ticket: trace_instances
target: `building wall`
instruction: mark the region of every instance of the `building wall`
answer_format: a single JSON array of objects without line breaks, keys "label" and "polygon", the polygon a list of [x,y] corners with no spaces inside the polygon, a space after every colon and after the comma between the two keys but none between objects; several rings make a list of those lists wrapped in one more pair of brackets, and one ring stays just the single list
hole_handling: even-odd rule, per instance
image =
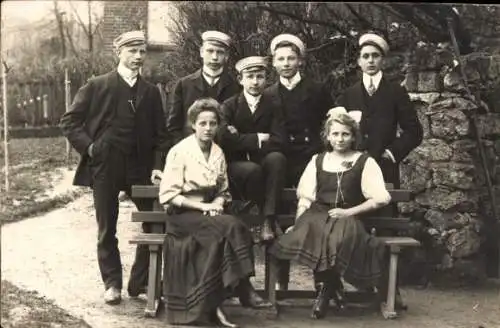
[{"label": "building wall", "polygon": [[148,1],[106,1],[104,5],[104,12],[102,30],[102,34],[104,46],[104,51],[111,52],[113,40],[122,33],[127,31],[139,29],[144,30],[147,36],[148,8]]}]

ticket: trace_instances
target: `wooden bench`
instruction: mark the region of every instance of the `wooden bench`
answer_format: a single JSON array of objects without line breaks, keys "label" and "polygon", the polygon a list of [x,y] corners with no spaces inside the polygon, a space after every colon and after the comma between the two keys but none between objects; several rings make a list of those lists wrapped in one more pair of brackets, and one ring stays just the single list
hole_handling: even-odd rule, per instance
[{"label": "wooden bench", "polygon": [[[145,311],[146,316],[155,316],[161,301],[162,246],[165,237],[164,230],[166,214],[158,203],[158,186],[132,186],[132,197],[155,198],[155,206],[153,212],[132,212],[132,222],[146,222],[152,225],[152,233],[140,233],[128,242],[133,244],[148,245],[150,252],[150,259],[149,276],[147,292],[147,303]],[[390,251],[389,276],[389,286],[387,299],[382,312],[385,318],[394,318],[398,315],[395,310],[395,300],[398,260],[401,249],[405,247],[413,247],[421,245],[418,241],[410,237],[386,236],[380,236],[381,240],[386,244]],[[267,250],[267,244],[265,253],[265,285],[263,290],[256,291],[273,304],[277,315],[280,307],[277,300],[291,298],[315,298],[315,291],[309,290],[276,290],[277,276],[278,269],[276,260],[272,259]],[[373,217],[362,219],[368,231],[383,231],[389,229],[395,231],[407,230],[409,226],[409,218]],[[412,193],[406,190],[394,189],[389,184],[388,188],[394,203],[411,201]],[[358,303],[371,301],[374,295],[366,292],[351,292],[346,294],[347,301]],[[283,230],[294,224],[294,214],[279,214],[278,219],[279,223]],[[296,190],[286,188],[282,194],[282,202],[286,204],[292,204],[296,201]],[[251,226],[262,222],[254,215],[241,213],[240,218]],[[293,205],[288,208],[294,208]]]}]

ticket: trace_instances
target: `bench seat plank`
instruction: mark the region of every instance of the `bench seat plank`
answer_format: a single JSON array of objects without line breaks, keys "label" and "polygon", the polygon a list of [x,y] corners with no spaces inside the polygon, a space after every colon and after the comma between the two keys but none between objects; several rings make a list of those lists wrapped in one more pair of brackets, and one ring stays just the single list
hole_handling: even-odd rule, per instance
[{"label": "bench seat plank", "polygon": [[392,246],[396,246],[413,247],[420,246],[420,242],[413,238],[409,237],[376,237],[381,240],[387,245]]},{"label": "bench seat plank", "polygon": [[129,243],[132,244],[154,245],[162,245],[164,241],[165,237],[165,234],[147,233],[139,233],[129,240]]}]

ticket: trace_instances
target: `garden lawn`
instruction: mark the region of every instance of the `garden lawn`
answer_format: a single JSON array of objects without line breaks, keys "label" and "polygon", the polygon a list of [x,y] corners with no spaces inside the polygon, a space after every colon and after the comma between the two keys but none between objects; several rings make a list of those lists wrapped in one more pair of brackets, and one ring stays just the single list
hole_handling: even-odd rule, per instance
[{"label": "garden lawn", "polygon": [[66,160],[66,148],[65,137],[56,138],[24,139],[11,139],[9,143],[9,192],[5,192],[5,174],[4,159],[5,153],[3,147],[0,152],[2,167],[0,174],[0,224],[17,221],[62,206],[76,197],[83,190],[75,190],[52,197],[47,193],[54,182],[61,179],[68,167],[74,167],[80,156],[73,150],[70,162]]}]

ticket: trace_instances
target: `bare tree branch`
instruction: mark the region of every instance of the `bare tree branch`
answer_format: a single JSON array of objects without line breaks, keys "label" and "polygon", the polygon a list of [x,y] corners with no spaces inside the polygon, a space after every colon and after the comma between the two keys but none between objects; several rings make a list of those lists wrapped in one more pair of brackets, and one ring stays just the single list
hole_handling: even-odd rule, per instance
[{"label": "bare tree branch", "polygon": [[66,24],[65,28],[66,32],[66,37],[68,41],[72,53],[75,57],[79,58],[79,56],[78,51],[77,51],[73,41],[72,34],[69,30],[69,25]]},{"label": "bare tree branch", "polygon": [[89,32],[88,28],[84,22],[83,22],[81,18],[77,12],[75,7],[74,6],[72,1],[68,1],[69,4],[71,8],[73,13],[77,20],[79,25],[80,25],[86,34],[88,36],[90,32]]},{"label": "bare tree branch", "polygon": [[269,5],[263,5],[259,4],[258,3],[257,8],[267,11],[274,14],[286,16],[295,20],[305,23],[315,24],[330,27],[335,29],[340,32],[344,34],[346,33],[346,31],[337,25],[331,22],[315,19],[308,19],[293,13],[288,12],[280,10],[273,8]]},{"label": "bare tree branch", "polygon": [[356,11],[350,4],[346,3],[344,4],[347,8],[355,17],[361,25],[363,29],[376,29],[376,27],[368,20],[363,16]]}]

